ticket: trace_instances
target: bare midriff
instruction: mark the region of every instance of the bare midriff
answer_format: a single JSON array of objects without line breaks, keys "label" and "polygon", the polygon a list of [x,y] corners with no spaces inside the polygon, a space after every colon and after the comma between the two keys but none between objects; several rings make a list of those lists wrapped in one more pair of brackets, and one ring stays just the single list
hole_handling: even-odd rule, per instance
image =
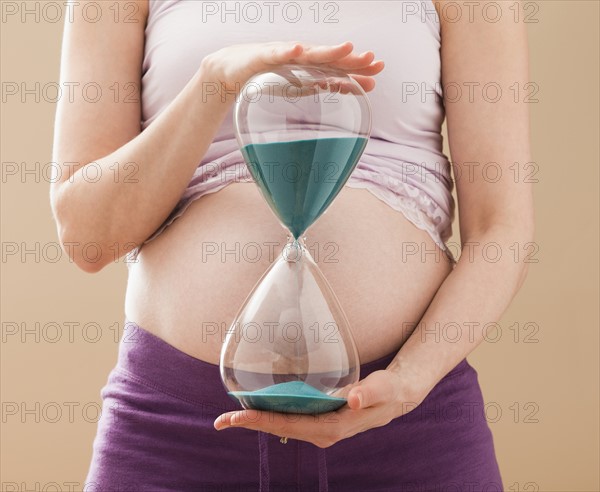
[{"label": "bare midriff", "polygon": [[[125,307],[126,318],[156,335],[178,349],[196,358],[215,364],[219,363],[220,351],[226,332],[244,301],[260,277],[281,251],[289,237],[253,183],[233,183],[218,192],[206,195],[193,202],[186,211],[155,239],[144,245],[136,261],[130,268]],[[424,313],[442,282],[451,270],[450,262],[426,232],[416,227],[399,212],[391,208],[366,190],[344,187],[327,212],[306,232],[306,244],[317,264],[330,283],[348,318],[362,364],[398,351]]]}]

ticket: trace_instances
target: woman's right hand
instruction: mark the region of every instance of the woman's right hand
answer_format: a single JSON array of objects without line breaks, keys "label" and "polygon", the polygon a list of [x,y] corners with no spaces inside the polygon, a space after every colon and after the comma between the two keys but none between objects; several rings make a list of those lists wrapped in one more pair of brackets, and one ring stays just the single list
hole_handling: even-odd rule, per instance
[{"label": "woman's right hand", "polygon": [[311,45],[299,42],[267,42],[232,45],[221,49],[206,56],[202,62],[202,67],[206,80],[219,84],[219,89],[230,95],[238,95],[245,83],[255,74],[274,66],[284,64],[299,64],[322,65],[340,69],[345,72],[358,82],[366,92],[371,91],[375,85],[374,76],[384,69],[384,61],[374,61],[374,54],[371,50],[360,54],[353,53],[354,48],[351,42],[333,46],[327,45]]}]

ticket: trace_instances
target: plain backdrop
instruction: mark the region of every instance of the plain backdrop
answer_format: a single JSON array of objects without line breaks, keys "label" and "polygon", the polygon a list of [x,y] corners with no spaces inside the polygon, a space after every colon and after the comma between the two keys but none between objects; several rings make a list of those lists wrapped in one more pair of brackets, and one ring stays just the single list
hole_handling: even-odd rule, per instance
[{"label": "plain backdrop", "polygon": [[[531,103],[533,156],[539,170],[535,187],[538,250],[525,285],[501,321],[501,335],[491,334],[469,359],[479,373],[505,485],[510,491],[599,491],[599,370],[598,267],[599,3],[595,1],[542,1],[538,1],[537,23],[530,23],[531,81],[538,85],[537,103]],[[1,162],[2,303],[1,392],[2,406],[1,463],[2,490],[14,490],[12,483],[33,490],[66,490],[84,482],[98,417],[100,390],[116,360],[118,335],[122,331],[126,268],[121,261],[92,276],[81,272],[57,251],[57,235],[50,211],[48,178],[42,170],[51,159],[54,111],[51,92],[40,98],[7,95],[15,84],[42,85],[58,81],[63,22],[21,21],[18,15],[2,20],[1,64],[3,89]]]}]

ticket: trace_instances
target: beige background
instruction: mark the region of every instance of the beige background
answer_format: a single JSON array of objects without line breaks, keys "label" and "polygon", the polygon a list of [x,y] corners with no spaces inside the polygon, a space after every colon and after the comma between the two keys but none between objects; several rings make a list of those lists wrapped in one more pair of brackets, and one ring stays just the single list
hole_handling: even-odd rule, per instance
[{"label": "beige background", "polygon": [[[502,335],[497,343],[484,343],[470,359],[479,372],[493,430],[506,490],[598,491],[599,430],[598,207],[598,115],[599,3],[592,1],[539,1],[538,23],[530,24],[531,80],[539,85],[538,103],[531,105],[534,159],[540,168],[536,186],[538,264],[533,264],[527,282],[501,322]],[[1,473],[2,490],[12,490],[11,481],[42,490],[53,482],[68,491],[68,482],[83,482],[89,461],[101,388],[117,357],[116,328],[122,329],[126,269],[123,263],[112,265],[97,275],[82,274],[64,257],[55,263],[57,239],[48,201],[49,182],[36,174],[10,176],[10,162],[17,162],[19,172],[50,162],[54,104],[29,96],[24,104],[19,97],[9,97],[2,110],[2,342],[1,383],[2,412]],[[42,85],[58,81],[62,23],[11,20],[2,24],[2,81]],[[40,257],[7,254],[15,248],[39,249]],[[539,331],[527,343],[523,340],[535,325]],[[517,323],[520,328],[518,342],[510,327]],[[68,322],[78,323],[70,332]],[[50,343],[60,333],[60,340]]]}]

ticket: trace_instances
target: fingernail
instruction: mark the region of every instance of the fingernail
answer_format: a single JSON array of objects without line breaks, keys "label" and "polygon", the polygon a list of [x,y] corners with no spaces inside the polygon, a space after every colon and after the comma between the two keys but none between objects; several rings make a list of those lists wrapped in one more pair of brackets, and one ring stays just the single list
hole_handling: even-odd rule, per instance
[{"label": "fingernail", "polygon": [[361,392],[357,392],[356,395],[359,402],[360,407],[364,406],[363,405],[363,396]]}]

